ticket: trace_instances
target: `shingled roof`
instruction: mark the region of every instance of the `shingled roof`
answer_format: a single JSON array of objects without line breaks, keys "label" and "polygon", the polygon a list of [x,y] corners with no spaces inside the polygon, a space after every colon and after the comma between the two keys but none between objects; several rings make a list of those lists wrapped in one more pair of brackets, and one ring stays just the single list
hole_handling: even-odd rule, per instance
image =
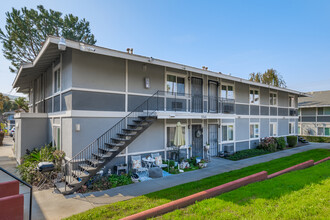
[{"label": "shingled roof", "polygon": [[312,96],[310,97],[299,97],[298,104],[300,108],[315,107],[319,107],[330,106],[330,90],[326,91],[324,91],[310,92],[306,93]]}]

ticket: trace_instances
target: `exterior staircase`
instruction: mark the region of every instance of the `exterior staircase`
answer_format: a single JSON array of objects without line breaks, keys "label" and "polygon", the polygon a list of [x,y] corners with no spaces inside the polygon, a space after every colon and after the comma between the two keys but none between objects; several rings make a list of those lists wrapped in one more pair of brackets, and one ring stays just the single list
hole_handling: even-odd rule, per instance
[{"label": "exterior staircase", "polygon": [[63,194],[71,194],[75,192],[94,176],[126,148],[157,119],[155,113],[158,107],[158,91],[140,105],[133,111],[123,118],[111,128],[81,151],[65,164],[64,169],[64,182],[60,182],[55,184],[58,190]]}]

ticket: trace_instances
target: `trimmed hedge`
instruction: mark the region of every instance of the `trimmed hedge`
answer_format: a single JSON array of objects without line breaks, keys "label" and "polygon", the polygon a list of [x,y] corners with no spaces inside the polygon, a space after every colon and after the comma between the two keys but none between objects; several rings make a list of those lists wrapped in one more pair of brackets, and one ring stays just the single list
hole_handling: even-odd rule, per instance
[{"label": "trimmed hedge", "polygon": [[227,159],[235,161],[243,159],[248,158],[265,154],[271,153],[272,152],[262,149],[248,149],[246,150],[238,151],[231,155],[225,158]]},{"label": "trimmed hedge", "polygon": [[279,137],[277,138],[276,139],[277,143],[277,147],[280,151],[281,150],[285,149],[286,145],[286,142],[284,137]]},{"label": "trimmed hedge", "polygon": [[295,147],[297,144],[297,136],[287,136],[287,142],[290,148],[291,147]]},{"label": "trimmed hedge", "polygon": [[303,138],[307,141],[310,142],[315,142],[326,143],[330,143],[330,137],[326,137],[312,136],[300,136]]}]

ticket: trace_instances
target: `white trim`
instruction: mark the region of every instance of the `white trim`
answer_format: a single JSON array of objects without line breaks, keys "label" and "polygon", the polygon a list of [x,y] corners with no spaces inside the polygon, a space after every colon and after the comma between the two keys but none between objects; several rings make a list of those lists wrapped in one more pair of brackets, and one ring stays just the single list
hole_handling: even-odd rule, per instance
[{"label": "white trim", "polygon": [[[255,140],[260,139],[260,122],[250,122],[249,125],[249,139],[251,140]],[[258,133],[257,136],[258,134],[257,138],[255,133],[253,138],[252,136],[251,138],[251,132],[250,128],[252,124],[254,126],[253,131],[255,131],[255,125],[258,125]]]},{"label": "white trim", "polygon": [[[270,132],[270,126],[269,129],[269,137],[277,137],[278,135],[278,122],[269,122],[269,126],[272,125],[274,126],[275,124],[276,128],[276,135],[271,135]],[[273,130],[274,132],[274,128],[273,126]]]},{"label": "white trim", "polygon": [[[276,92],[272,91],[269,91],[269,105],[267,106],[272,107],[282,107],[280,106],[279,105],[278,94],[277,90]],[[275,94],[276,96],[276,105],[272,105],[270,102],[270,94]]]},{"label": "white trim", "polygon": [[[295,123],[296,122],[289,122],[288,125],[288,135],[295,135],[296,134]],[[290,123],[291,125],[291,126],[293,129],[293,133],[290,133]]]},{"label": "white trim", "polygon": [[219,84],[220,89],[219,94],[220,92],[220,96],[218,97],[222,98],[222,86],[226,86],[226,96],[225,98],[229,99],[228,96],[228,86],[232,86],[233,88],[233,97],[234,95],[233,99],[237,98],[236,97],[236,95],[235,82],[232,83],[228,82],[222,82],[222,80],[220,86]]},{"label": "white trim", "polygon": [[[164,91],[167,92],[168,92],[167,89],[167,77],[168,75],[175,76],[176,78],[176,84],[177,82],[177,77],[183,78],[184,80],[185,91],[184,92],[186,95],[188,92],[188,75],[180,73],[176,73],[168,71],[166,71],[165,74],[165,80]],[[176,91],[173,92],[178,93],[177,88],[176,86]],[[171,93],[170,91],[169,93]]]},{"label": "white trim", "polygon": [[[252,105],[256,106],[260,106],[261,100],[260,88],[250,87],[249,90],[249,94],[248,92],[249,96],[249,104]],[[258,103],[256,103],[254,102],[255,98],[255,91],[258,91],[259,98]],[[253,102],[251,102],[251,99],[250,94],[251,96],[250,92],[253,91]]]},{"label": "white trim", "polygon": [[[235,132],[236,134],[235,129],[236,129],[235,126],[235,122],[231,123],[221,123],[221,129],[220,127],[221,131],[221,140],[220,140],[222,144],[233,143],[235,142]],[[228,140],[228,126],[232,126],[231,125],[233,126],[233,140]],[[227,126],[227,140],[225,141],[222,140],[223,135],[222,132],[222,128],[223,126]]]}]

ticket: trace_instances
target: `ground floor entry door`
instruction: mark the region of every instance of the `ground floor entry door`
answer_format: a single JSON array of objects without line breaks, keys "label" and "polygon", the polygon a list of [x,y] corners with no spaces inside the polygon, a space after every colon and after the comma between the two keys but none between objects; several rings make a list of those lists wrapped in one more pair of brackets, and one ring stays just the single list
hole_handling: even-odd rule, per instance
[{"label": "ground floor entry door", "polygon": [[195,157],[203,157],[203,133],[202,126],[200,125],[192,125],[192,156]]},{"label": "ground floor entry door", "polygon": [[210,156],[217,156],[218,150],[218,125],[216,124],[209,124],[208,127],[208,141],[210,145],[210,151],[209,149]]}]

